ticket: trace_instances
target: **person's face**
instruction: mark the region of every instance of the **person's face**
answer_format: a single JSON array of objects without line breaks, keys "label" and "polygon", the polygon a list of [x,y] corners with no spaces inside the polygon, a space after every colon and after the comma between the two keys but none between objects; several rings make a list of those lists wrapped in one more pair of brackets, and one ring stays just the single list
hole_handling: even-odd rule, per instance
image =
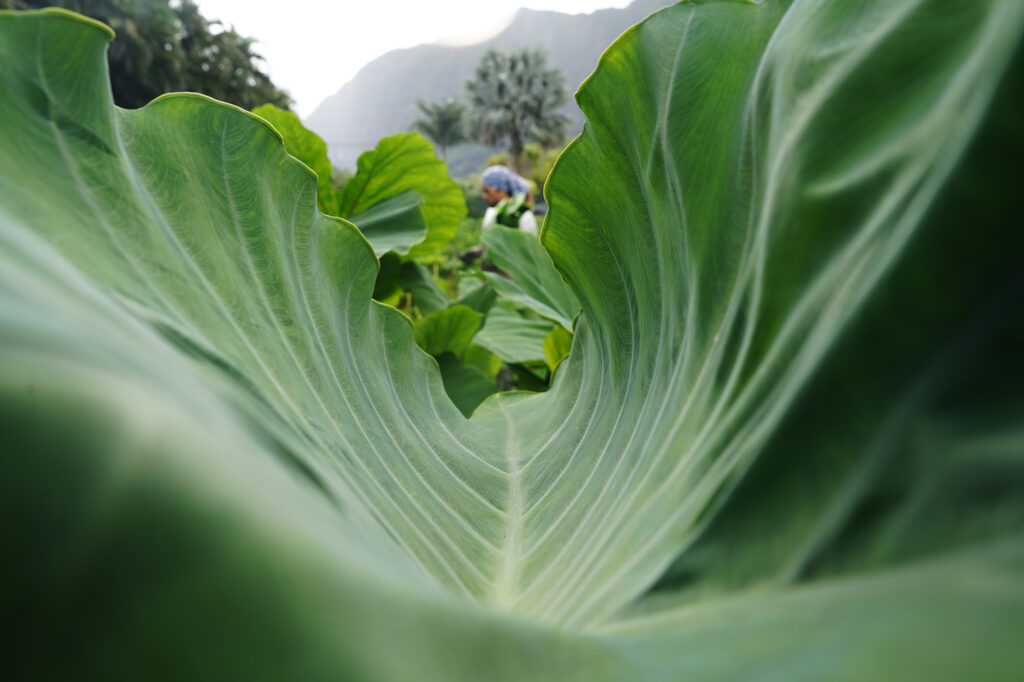
[{"label": "person's face", "polygon": [[496,206],[501,200],[509,198],[510,195],[506,192],[483,184],[482,189],[482,196],[485,202],[489,206]]}]

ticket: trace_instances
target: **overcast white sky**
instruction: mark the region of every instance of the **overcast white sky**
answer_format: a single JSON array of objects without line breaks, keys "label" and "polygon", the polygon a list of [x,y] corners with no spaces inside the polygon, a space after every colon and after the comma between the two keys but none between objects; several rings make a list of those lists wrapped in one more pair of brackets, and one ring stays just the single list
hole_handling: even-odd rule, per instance
[{"label": "overcast white sky", "polygon": [[390,50],[439,41],[461,44],[481,41],[498,32],[520,6],[572,13],[583,13],[606,7],[625,7],[630,0],[513,0],[494,2],[483,0],[294,0],[269,5],[248,0],[196,0],[204,16],[234,26],[239,33],[259,40],[258,50],[266,60],[271,77],[277,85],[287,90],[295,101],[294,110],[302,117],[308,116],[323,99],[334,93],[368,62]]}]

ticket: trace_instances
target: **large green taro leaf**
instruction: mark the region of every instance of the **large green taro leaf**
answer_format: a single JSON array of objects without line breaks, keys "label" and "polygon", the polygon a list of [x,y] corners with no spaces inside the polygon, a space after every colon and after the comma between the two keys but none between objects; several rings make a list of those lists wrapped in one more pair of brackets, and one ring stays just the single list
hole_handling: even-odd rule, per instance
[{"label": "large green taro leaf", "polygon": [[[360,214],[365,218],[368,212],[386,202],[392,219],[378,224],[393,235],[387,248],[394,248],[397,243],[401,253],[420,261],[438,260],[440,252],[455,235],[461,220],[466,214],[465,199],[459,186],[448,176],[445,162],[436,158],[433,145],[417,133],[406,133],[383,138],[374,149],[359,155],[357,174],[348,181],[338,200],[339,215],[348,218],[361,227]],[[426,231],[423,237],[413,228],[422,226],[408,225],[410,217],[420,216]],[[408,203],[414,192],[420,196],[418,205]],[[404,234],[398,234],[394,228],[404,228]]]},{"label": "large green taro leaf", "polygon": [[315,177],[286,154],[277,135],[255,116],[196,95],[166,96],[135,112],[112,107],[104,61],[107,30],[66,13],[0,14],[0,412],[6,441],[0,507],[16,677],[94,679],[838,679],[1014,679],[1024,623],[1022,291],[1020,59],[1024,6],[1017,2],[766,2],[681,4],[657,14],[616,41],[577,96],[589,120],[546,185],[551,211],[541,240],[581,303],[572,349],[546,394],[490,397],[466,420],[446,396],[434,361],[416,348],[408,318],[370,299],[378,266],[369,243],[349,224],[315,210]]},{"label": "large green taro leaf", "polygon": [[415,337],[418,346],[435,357],[449,351],[460,358],[464,356],[483,319],[483,315],[472,309],[461,305],[453,305],[441,310],[430,313],[416,320],[414,324]]}]

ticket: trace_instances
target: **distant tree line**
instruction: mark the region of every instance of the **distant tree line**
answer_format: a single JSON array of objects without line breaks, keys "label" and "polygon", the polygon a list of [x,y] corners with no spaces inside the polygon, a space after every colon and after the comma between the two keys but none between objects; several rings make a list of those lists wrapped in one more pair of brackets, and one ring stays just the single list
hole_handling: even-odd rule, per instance
[{"label": "distant tree line", "polygon": [[545,53],[538,49],[520,49],[506,53],[490,50],[484,54],[472,77],[465,85],[465,98],[453,98],[435,103],[418,102],[422,116],[413,126],[438,145],[443,158],[448,147],[470,140],[491,144],[506,144],[508,165],[518,172],[523,172],[523,151],[530,141],[546,146],[558,146],[563,142],[570,120],[557,110],[568,101],[564,72],[548,67]]},{"label": "distant tree line", "polygon": [[286,110],[293,103],[286,93],[274,85],[262,68],[263,59],[254,49],[255,39],[242,36],[220,22],[204,18],[197,5],[189,0],[0,0],[0,9],[36,9],[46,7],[59,7],[77,12],[102,22],[114,29],[117,37],[110,46],[108,56],[112,89],[115,103],[123,108],[137,108],[166,92],[187,91],[198,92],[248,109],[268,102]]}]

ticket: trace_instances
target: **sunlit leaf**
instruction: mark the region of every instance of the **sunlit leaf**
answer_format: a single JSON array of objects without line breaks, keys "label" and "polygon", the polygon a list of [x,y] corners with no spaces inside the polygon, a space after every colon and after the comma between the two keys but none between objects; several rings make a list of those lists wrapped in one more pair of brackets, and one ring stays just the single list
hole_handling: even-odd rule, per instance
[{"label": "sunlit leaf", "polygon": [[461,220],[466,214],[465,200],[460,188],[448,175],[444,161],[437,159],[432,145],[416,132],[383,138],[375,149],[359,155],[357,174],[347,182],[339,201],[339,215],[343,217],[356,216],[383,200],[392,198],[410,190],[417,192],[423,198],[420,207],[427,230],[425,241],[415,245],[409,253],[410,258],[423,261],[438,257],[443,248],[455,235]]},{"label": "sunlit leaf", "polygon": [[467,349],[463,357],[463,361],[476,367],[487,377],[493,380],[501,368],[503,363],[501,359],[490,351],[482,347],[472,343]]},{"label": "sunlit leaf", "polygon": [[481,314],[465,306],[455,305],[423,316],[415,322],[415,337],[417,344],[427,352],[436,357],[446,352],[450,352],[460,359],[465,354],[483,319]]},{"label": "sunlit leaf", "polygon": [[572,334],[561,327],[556,327],[548,334],[543,343],[543,348],[546,362],[550,370],[553,372],[562,359],[569,355],[571,348],[572,338]]},{"label": "sunlit leaf", "polygon": [[[379,257],[389,251],[403,256],[429,236],[436,244],[450,239],[452,220],[456,226],[464,213],[460,214],[444,164],[425,153],[424,140],[415,134],[384,139],[378,148],[361,157],[360,171],[350,182],[355,190],[339,195],[331,183],[332,167],[328,157],[326,143],[317,135],[304,127],[296,115],[269,104],[255,108],[253,112],[270,122],[282,135],[287,151],[311,168],[318,176],[318,206],[324,213],[348,218],[363,232]],[[430,249],[422,246],[418,254],[425,255]],[[432,221],[428,227],[427,213]]]}]

